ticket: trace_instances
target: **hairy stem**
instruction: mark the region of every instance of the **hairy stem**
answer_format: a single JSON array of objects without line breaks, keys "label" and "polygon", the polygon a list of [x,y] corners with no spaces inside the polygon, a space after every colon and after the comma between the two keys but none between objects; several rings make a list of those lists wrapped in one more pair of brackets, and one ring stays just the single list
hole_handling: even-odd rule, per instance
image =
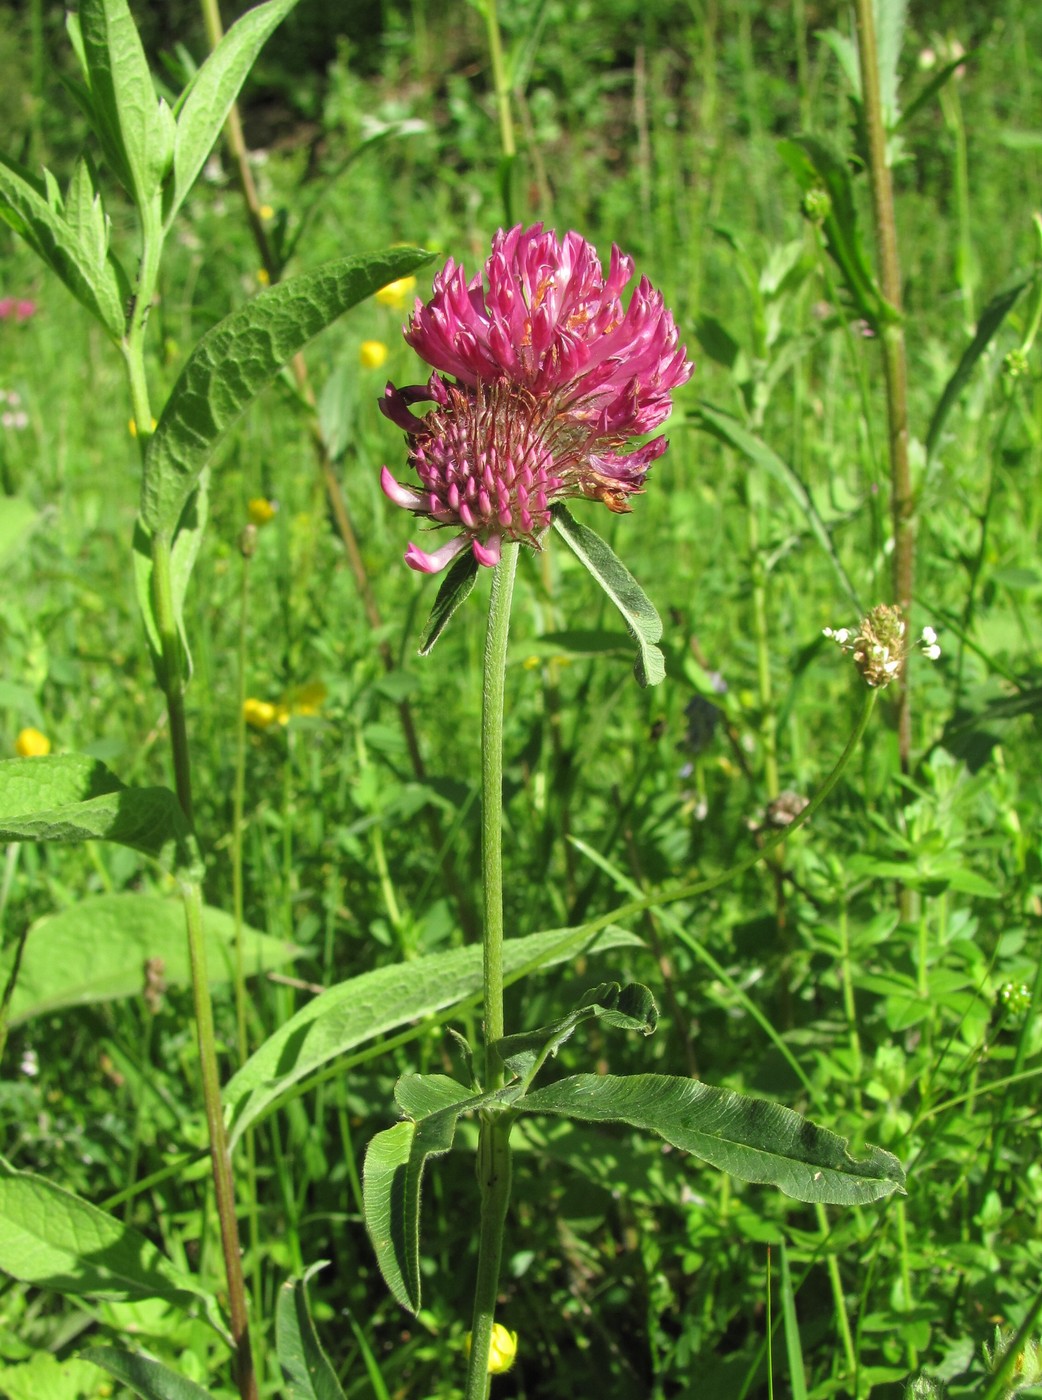
[{"label": "hairy stem", "polygon": [[[484,981],[485,1090],[502,1087],[505,1072],[495,1044],[504,1035],[502,815],[504,690],[510,611],[519,547],[510,544],[493,573],[485,651],[482,720],[482,867],[484,910]],[[494,1321],[506,1214],[510,1196],[511,1174],[510,1138],[511,1115],[489,1109],[481,1118],[477,1170],[481,1201],[479,1256],[472,1325],[472,1341],[465,1400],[485,1400],[489,1384],[487,1365]]]}]

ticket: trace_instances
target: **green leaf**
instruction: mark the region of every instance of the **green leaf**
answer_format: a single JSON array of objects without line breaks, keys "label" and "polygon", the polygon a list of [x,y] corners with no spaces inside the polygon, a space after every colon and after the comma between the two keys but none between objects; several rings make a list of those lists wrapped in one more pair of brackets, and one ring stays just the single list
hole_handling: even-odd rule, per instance
[{"label": "green leaf", "polygon": [[7,1400],[81,1400],[85,1397],[97,1395],[97,1372],[86,1361],[73,1357],[67,1357],[61,1360],[48,1351],[36,1351],[25,1364],[0,1363],[0,1394]]},{"label": "green leaf", "polygon": [[79,15],[82,46],[97,133],[115,174],[141,209],[158,193],[173,156],[173,122],[168,108],[158,99],[137,29],[126,0],[80,0]]},{"label": "green leaf", "polygon": [[[204,467],[185,505],[175,531],[170,557],[171,597],[183,661],[183,675],[176,679],[186,684],[192,673],[191,654],[184,622],[184,605],[188,585],[201,545],[209,514],[209,467]],[[165,667],[152,583],[154,567],[152,539],[138,520],[133,537],[133,561],[138,605],[144,623],[154,670],[158,680],[163,685]]]},{"label": "green leaf", "polygon": [[47,186],[35,180],[22,168],[0,156],[0,215],[56,274],[71,292],[102,324],[117,342],[124,334],[125,320],[117,277],[111,262],[95,258],[96,234],[87,239],[86,247],[82,246],[83,232],[82,188],[78,187],[74,195],[76,227],[69,227],[60,208],[56,210],[47,198]]},{"label": "green leaf", "polygon": [[871,1146],[866,1157],[856,1161],[847,1151],[846,1140],[783,1106],[691,1080],[657,1074],[624,1076],[581,1074],[534,1091],[516,1104],[521,1111],[556,1114],[584,1121],[623,1122],[644,1131],[656,1133],[667,1142],[742,1180],[773,1185],[801,1201],[848,1205],[863,1204],[904,1189],[904,1173],[895,1156]]},{"label": "green leaf", "polygon": [[907,0],[874,0],[879,93],[885,127],[888,133],[898,125],[900,116],[899,92],[900,60],[905,28]]},{"label": "green leaf", "polygon": [[894,319],[894,313],[884,299],[862,245],[853,190],[853,183],[847,161],[840,151],[822,139],[805,136],[779,142],[778,152],[805,192],[823,188],[829,196],[831,208],[822,225],[827,249],[839,268],[845,288],[858,314],[877,330]]},{"label": "green leaf", "polygon": [[316,1264],[301,1278],[290,1279],[281,1286],[276,1313],[276,1346],[285,1385],[285,1400],[344,1400],[344,1394],[331,1364],[319,1341],[308,1307],[306,1283],[321,1264]]},{"label": "green leaf", "polygon": [[109,220],[105,214],[100,195],[96,189],[92,172],[86,160],[81,158],[77,163],[67,191],[64,208],[65,221],[89,264],[99,269],[105,267],[109,245]]},{"label": "green leaf", "polygon": [[[146,985],[146,962],[159,959],[163,984],[170,986],[189,986],[191,979],[183,905],[179,899],[132,893],[95,896],[37,920],[29,930],[10,1010],[11,1025],[70,1007],[141,995]],[[215,984],[234,980],[236,958],[234,920],[228,913],[205,905],[202,918],[210,983]],[[304,951],[297,946],[247,926],[242,930],[246,976],[254,976],[295,959]],[[0,981],[10,973],[13,951],[0,958]]]},{"label": "green leaf", "polygon": [[261,49],[276,27],[295,5],[298,0],[270,0],[250,10],[231,27],[201,67],[196,71],[177,104],[172,179],[165,216],[165,225],[169,227],[219,137],[230,108],[235,101]]},{"label": "green leaf", "polygon": [[593,531],[575,521],[563,504],[557,503],[551,509],[554,527],[618,609],[638,649],[634,670],[638,683],[644,687],[657,684],[665,678],[665,662],[661,651],[656,644],[662,636],[662,623],[656,610],[640,586],[604,540]]},{"label": "green leaf", "polygon": [[559,1049],[583,1021],[597,1019],[604,1025],[619,1029],[640,1031],[644,1035],[653,1034],[658,1020],[658,1012],[650,989],[640,984],[629,984],[624,987],[614,981],[593,988],[571,1012],[552,1023],[534,1030],[504,1037],[494,1044],[501,1060],[526,1088],[547,1058],[555,1057]]},{"label": "green leaf", "polygon": [[810,530],[830,561],[842,588],[858,613],[862,611],[857,595],[834,546],[827,527],[822,519],[806,486],[796,472],[761,439],[744,427],[737,418],[705,401],[700,401],[693,410],[692,417],[698,427],[739,452],[761,469],[787,491],[802,513]]},{"label": "green leaf", "polygon": [[345,311],[390,282],[407,275],[430,260],[432,255],[415,248],[404,247],[339,259],[259,294],[206,333],[194,348],[171,393],[147,451],[142,491],[141,519],[148,532],[172,532],[201,473],[220,440],[265,384],[311,339]]},{"label": "green leaf", "polygon": [[[476,944],[369,971],[327,990],[306,1005],[267,1040],[225,1086],[223,1095],[232,1144],[283,1093],[330,1061],[396,1028],[429,1018],[481,993],[482,981],[482,950]],[[642,946],[639,939],[624,930],[611,926],[593,934],[581,928],[550,931],[504,942],[504,972],[509,981],[568,960],[621,947]]]},{"label": "green leaf", "polygon": [[0,841],[44,840],[67,842],[100,839],[123,844],[182,870],[194,870],[199,862],[197,847],[175,794],[166,788],[128,788],[102,763],[83,755],[70,754],[0,760]]},{"label": "green leaf", "polygon": [[161,1363],[138,1353],[130,1353],[106,1346],[89,1347],[80,1357],[102,1368],[144,1400],[211,1400],[210,1393],[186,1377],[170,1369]]},{"label": "green leaf", "polygon": [[419,653],[424,656],[429,655],[454,614],[470,594],[478,575],[479,565],[469,549],[455,560],[440,587],[421,637]]},{"label": "green leaf", "polygon": [[926,439],[926,453],[928,462],[932,459],[938,448],[941,433],[948,415],[968,382],[977,363],[1009,312],[1024,290],[1036,281],[1037,273],[1015,281],[996,294],[981,313],[974,335],[961,356],[959,363],[944,389],[931,418]]},{"label": "green leaf", "polygon": [[451,1147],[459,1114],[473,1111],[492,1102],[503,1102],[511,1097],[509,1090],[476,1095],[446,1076],[405,1076],[395,1088],[396,1099],[414,1117],[376,1135],[367,1148],[363,1176],[363,1200],[366,1226],[385,1282],[397,1301],[415,1315],[419,1312],[421,1297],[419,1257],[419,1227],[422,1177],[428,1158],[446,1153]]},{"label": "green leaf", "polygon": [[0,567],[4,567],[22,550],[40,518],[39,513],[29,500],[23,497],[12,496],[3,498],[3,509],[0,513]]},{"label": "green leaf", "polygon": [[184,1308],[198,1298],[210,1301],[213,1296],[198,1280],[181,1273],[146,1237],[88,1202],[44,1178],[17,1171],[0,1160],[0,1269],[21,1281],[66,1294],[121,1301],[162,1298]]}]

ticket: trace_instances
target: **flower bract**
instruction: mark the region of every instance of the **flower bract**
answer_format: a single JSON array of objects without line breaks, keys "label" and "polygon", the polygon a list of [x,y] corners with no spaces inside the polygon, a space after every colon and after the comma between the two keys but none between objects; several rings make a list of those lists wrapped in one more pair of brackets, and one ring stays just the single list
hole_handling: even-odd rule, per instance
[{"label": "flower bract", "polygon": [[[555,501],[578,497],[598,499],[616,512],[629,511],[628,498],[642,490],[649,468],[667,447],[662,436],[635,446],[632,440],[657,429],[670,413],[672,391],[687,381],[693,369],[661,295],[642,277],[624,308],[621,294],[633,276],[633,262],[613,246],[606,278],[594,248],[574,232],[559,238],[539,225],[497,233],[483,273],[469,279],[452,259],[434,280],[434,296],[425,304],[418,300],[404,337],[434,370],[425,386],[387,387],[381,408],[405,432],[418,486],[400,484],[385,466],[380,483],[392,502],[459,533],[430,553],[411,543],[405,561],[416,570],[435,573],[468,546],[479,564],[495,566],[504,540],[538,546]],[[412,411],[423,400],[433,405],[424,416]]]}]

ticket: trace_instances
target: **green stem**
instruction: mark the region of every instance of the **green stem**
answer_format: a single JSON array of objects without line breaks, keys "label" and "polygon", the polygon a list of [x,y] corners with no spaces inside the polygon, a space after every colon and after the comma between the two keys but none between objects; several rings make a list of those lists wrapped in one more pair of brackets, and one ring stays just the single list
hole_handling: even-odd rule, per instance
[{"label": "green stem", "polygon": [[[233,1178],[223,1119],[213,1017],[202,922],[202,896],[198,878],[183,878],[181,887],[186,919],[203,1096],[227,1282],[232,1337],[234,1342],[237,1382],[242,1400],[257,1400],[257,1388],[251,1352],[243,1270],[235,1210]],[[154,615],[163,653],[161,671],[167,704],[176,793],[190,824],[193,819],[191,774],[184,702],[185,670],[174,606],[171,571],[171,542],[167,534],[157,534],[152,541]]]},{"label": "green stem", "polygon": [[485,0],[484,6],[486,21],[487,38],[493,75],[501,144],[504,156],[509,160],[516,155],[516,141],[510,101],[510,92],[504,60],[496,4],[496,0]]},{"label": "green stem", "polygon": [[[892,524],[894,539],[893,570],[893,599],[910,622],[914,588],[915,508],[908,449],[907,366],[901,303],[900,272],[891,174],[886,157],[886,137],[881,103],[873,0],[855,0],[860,71],[881,289],[897,319],[878,328],[883,352],[887,405]],[[907,664],[903,664],[899,684],[897,715],[898,744],[902,770],[907,774],[911,765],[911,711]]]},{"label": "green stem", "polygon": [[[484,1022],[486,1091],[501,1087],[506,1075],[495,1044],[504,1036],[502,814],[504,692],[510,612],[519,548],[510,544],[493,573],[485,651],[482,720],[482,812],[481,816],[484,929]],[[481,1201],[479,1254],[465,1400],[485,1400],[489,1390],[488,1360],[494,1321],[505,1223],[511,1188],[510,1135],[513,1117],[501,1111],[486,1111],[481,1120],[477,1167]]]},{"label": "green stem", "polygon": [[[825,1261],[834,1303],[836,1323],[840,1333],[849,1382],[856,1394],[857,1379],[857,1356],[852,1335],[838,1263],[834,1252],[825,1249]],[[815,1212],[823,1249],[826,1245],[830,1232],[827,1214],[823,1205],[815,1204]]]},{"label": "green stem", "polygon": [[482,717],[482,788],[481,843],[483,890],[484,997],[485,1085],[486,1092],[501,1087],[504,1081],[503,1067],[494,1045],[504,1034],[503,983],[503,890],[502,851],[503,721],[506,657],[512,595],[519,548],[509,544],[493,573],[484,659],[484,683]]}]

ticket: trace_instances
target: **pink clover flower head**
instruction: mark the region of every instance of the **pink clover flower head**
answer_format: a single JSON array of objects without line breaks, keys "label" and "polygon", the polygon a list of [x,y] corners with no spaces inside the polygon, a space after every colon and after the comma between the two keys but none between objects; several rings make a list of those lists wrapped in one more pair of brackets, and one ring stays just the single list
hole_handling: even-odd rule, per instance
[{"label": "pink clover flower head", "polygon": [[[484,273],[470,280],[452,259],[434,280],[434,295],[426,305],[418,300],[404,338],[435,369],[426,386],[387,387],[381,409],[407,433],[410,463],[419,478],[419,489],[399,484],[385,466],[380,483],[391,500],[439,525],[456,526],[463,532],[432,554],[410,545],[405,562],[419,571],[436,572],[469,545],[479,564],[496,565],[504,538],[538,547],[554,501],[575,497],[597,498],[617,512],[628,511],[627,497],[642,490],[648,470],[668,445],[661,436],[634,448],[630,439],[656,429],[670,413],[672,390],[686,382],[693,370],[661,295],[642,277],[625,309],[619,296],[633,275],[633,262],[613,246],[607,279],[593,247],[574,232],[561,239],[539,226],[497,233]],[[425,417],[411,411],[421,399],[434,403]]]}]

